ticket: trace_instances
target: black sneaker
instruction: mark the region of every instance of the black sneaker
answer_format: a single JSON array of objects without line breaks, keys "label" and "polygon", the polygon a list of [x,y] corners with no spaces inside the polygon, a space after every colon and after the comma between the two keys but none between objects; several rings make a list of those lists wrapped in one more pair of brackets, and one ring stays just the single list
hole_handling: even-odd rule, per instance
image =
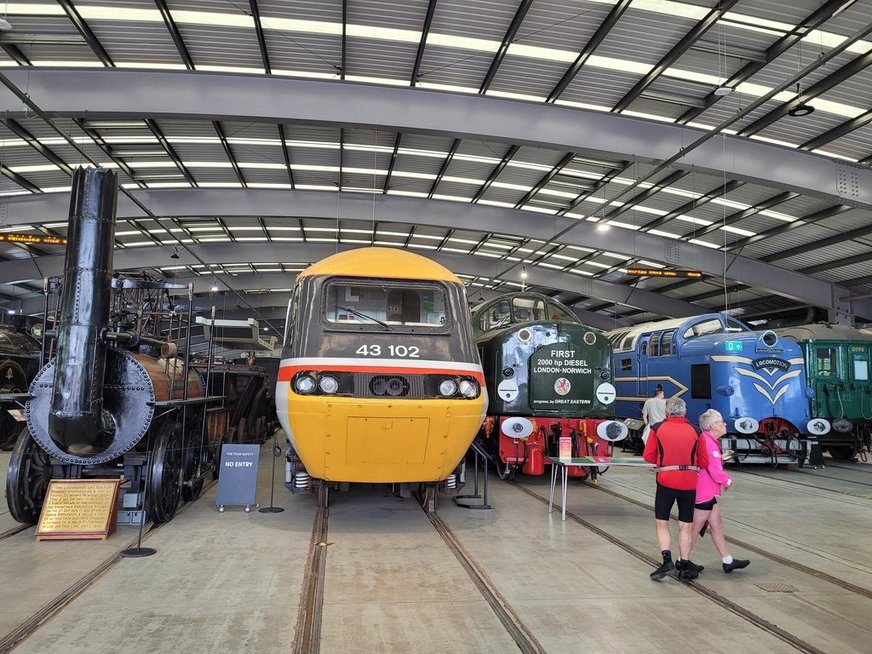
[{"label": "black sneaker", "polygon": [[686,563],[688,568],[693,570],[697,572],[698,573],[702,572],[705,568],[701,565],[698,565],[689,560],[688,559]]},{"label": "black sneaker", "polygon": [[658,581],[662,580],[667,574],[675,569],[675,566],[671,560],[666,560],[653,572],[649,575],[652,580]]},{"label": "black sneaker", "polygon": [[730,573],[734,570],[738,569],[742,569],[748,566],[750,562],[749,560],[740,560],[734,559],[730,564],[723,563],[723,569],[725,573]]},{"label": "black sneaker", "polygon": [[699,575],[699,571],[690,566],[694,565],[689,561],[683,561],[679,560],[677,569],[678,571],[678,578],[685,581],[697,579]]}]

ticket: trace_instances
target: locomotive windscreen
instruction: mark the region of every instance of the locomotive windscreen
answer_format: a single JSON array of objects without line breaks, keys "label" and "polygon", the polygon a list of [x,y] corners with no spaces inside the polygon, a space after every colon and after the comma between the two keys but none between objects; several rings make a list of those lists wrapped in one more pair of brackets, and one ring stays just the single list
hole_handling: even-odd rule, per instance
[{"label": "locomotive windscreen", "polygon": [[372,284],[336,281],[327,284],[324,317],[330,323],[349,326],[372,325],[388,329],[393,326],[423,328],[442,328],[446,323],[447,302],[444,290],[438,285],[391,283]]}]

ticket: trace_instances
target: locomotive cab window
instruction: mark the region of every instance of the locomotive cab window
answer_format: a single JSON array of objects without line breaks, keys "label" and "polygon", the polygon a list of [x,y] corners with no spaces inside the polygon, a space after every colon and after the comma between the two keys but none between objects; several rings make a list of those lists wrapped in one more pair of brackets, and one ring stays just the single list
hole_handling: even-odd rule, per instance
[{"label": "locomotive cab window", "polygon": [[549,319],[560,321],[578,322],[578,318],[573,314],[568,313],[564,308],[556,304],[549,304],[548,307]]},{"label": "locomotive cab window", "polygon": [[817,348],[815,354],[817,372],[819,376],[834,376],[838,375],[837,352],[836,348]]},{"label": "locomotive cab window", "polygon": [[653,357],[660,356],[660,333],[656,333],[651,335],[650,340],[650,344],[649,355]]},{"label": "locomotive cab window", "polygon": [[854,353],[852,355],[853,377],[854,381],[869,381],[869,360],[866,354],[860,354]]},{"label": "locomotive cab window", "polygon": [[674,331],[670,331],[662,334],[660,341],[660,356],[670,356],[674,353],[673,350],[673,339]]},{"label": "locomotive cab window", "polygon": [[722,333],[724,328],[720,320],[716,318],[697,323],[687,328],[682,335],[684,339],[688,339],[711,334]]},{"label": "locomotive cab window", "polygon": [[285,330],[283,342],[283,347],[288,347],[289,343],[293,340],[295,318],[294,313],[297,309],[299,301],[300,289],[300,285],[295,285],[294,290],[288,304],[285,322]]},{"label": "locomotive cab window", "polygon": [[395,329],[403,331],[407,329],[442,330],[446,328],[447,315],[445,291],[438,285],[390,283],[368,284],[355,282],[333,281],[327,284],[325,295],[324,318],[327,322],[336,326],[365,328],[380,331]]},{"label": "locomotive cab window", "polygon": [[486,329],[492,329],[510,324],[511,316],[510,306],[507,301],[503,300],[492,306],[486,313],[485,319],[486,321]]},{"label": "locomotive cab window", "polygon": [[750,331],[742,323],[735,319],[727,316],[726,320],[727,332],[737,332]]},{"label": "locomotive cab window", "polygon": [[545,307],[544,303],[541,299],[521,296],[513,299],[514,322],[519,322],[540,321],[545,319]]}]

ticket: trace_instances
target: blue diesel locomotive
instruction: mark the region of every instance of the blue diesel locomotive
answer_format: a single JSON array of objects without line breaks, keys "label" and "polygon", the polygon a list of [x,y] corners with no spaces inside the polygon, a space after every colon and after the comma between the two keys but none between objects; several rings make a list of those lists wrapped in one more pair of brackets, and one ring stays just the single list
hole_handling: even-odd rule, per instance
[{"label": "blue diesel locomotive", "polygon": [[820,452],[808,446],[808,439],[819,439],[824,448],[831,425],[825,418],[811,416],[809,399],[814,393],[807,385],[803,354],[798,345],[789,339],[781,339],[772,331],[754,331],[736,319],[725,314],[713,313],[694,317],[654,322],[607,332],[613,347],[613,372],[617,395],[615,410],[619,417],[639,418],[645,399],[653,396],[656,385],[662,384],[667,397],[680,397],[686,401],[689,419],[694,422],[706,409],[715,408],[725,417],[728,430],[722,441],[723,448],[733,450],[740,461],[751,463],[788,464],[805,462],[810,452]]}]

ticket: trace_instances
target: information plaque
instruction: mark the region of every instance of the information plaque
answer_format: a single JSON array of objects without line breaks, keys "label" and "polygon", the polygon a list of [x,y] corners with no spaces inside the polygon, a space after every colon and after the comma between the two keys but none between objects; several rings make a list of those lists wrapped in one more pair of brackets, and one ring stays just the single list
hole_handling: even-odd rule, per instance
[{"label": "information plaque", "polygon": [[68,480],[56,479],[50,481],[36,531],[36,540],[79,539],[106,539],[114,532],[117,524],[117,508],[120,479],[88,479]]}]

